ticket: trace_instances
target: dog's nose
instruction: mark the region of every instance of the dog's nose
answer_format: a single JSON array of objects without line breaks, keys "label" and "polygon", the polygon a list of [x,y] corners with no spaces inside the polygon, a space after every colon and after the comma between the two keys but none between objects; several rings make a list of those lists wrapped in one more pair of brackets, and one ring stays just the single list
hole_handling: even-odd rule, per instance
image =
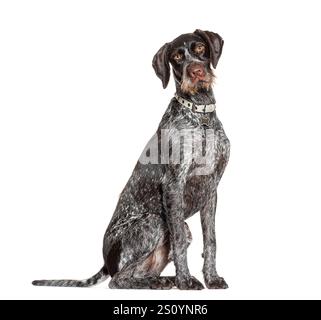
[{"label": "dog's nose", "polygon": [[205,73],[204,68],[202,65],[198,64],[191,64],[188,68],[187,70],[190,77],[195,78],[199,77],[203,77]]}]

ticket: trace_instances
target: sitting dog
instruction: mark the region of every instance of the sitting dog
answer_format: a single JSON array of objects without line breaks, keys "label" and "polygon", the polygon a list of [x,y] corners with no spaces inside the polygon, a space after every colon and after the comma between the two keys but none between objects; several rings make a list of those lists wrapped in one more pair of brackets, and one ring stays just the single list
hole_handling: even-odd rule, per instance
[{"label": "sitting dog", "polygon": [[[200,211],[204,243],[203,254],[204,262],[203,271],[206,288],[223,289],[228,287],[224,279],[217,274],[216,263],[215,215],[217,199],[217,188],[228,161],[230,145],[215,111],[215,100],[212,88],[215,77],[210,65],[215,69],[222,52],[223,40],[218,34],[207,31],[197,30],[193,33],[185,34],[162,46],[153,58],[153,67],[157,75],[161,80],[164,88],[168,86],[171,65],[176,86],[176,92],[167,109],[154,136],[145,149],[121,195],[113,216],[105,234],[103,244],[104,267],[95,275],[88,280],[46,280],[34,281],[33,285],[44,286],[87,287],[98,284],[111,276],[109,288],[126,289],[168,289],[175,287],[182,289],[203,289],[203,284],[190,274],[187,261],[187,249],[192,237],[185,220]],[[176,277],[165,277],[160,274],[170,261],[175,261]]]}]

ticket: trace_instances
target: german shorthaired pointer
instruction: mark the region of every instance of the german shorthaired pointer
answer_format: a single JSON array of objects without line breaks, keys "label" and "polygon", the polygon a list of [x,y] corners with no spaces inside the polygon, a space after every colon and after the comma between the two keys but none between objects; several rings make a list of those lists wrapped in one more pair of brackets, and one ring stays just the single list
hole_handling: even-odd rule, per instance
[{"label": "german shorthaired pointer", "polygon": [[[104,266],[95,276],[86,280],[49,280],[33,281],[34,285],[45,286],[88,287],[99,283],[111,276],[109,288],[126,289],[169,289],[175,286],[180,289],[203,289],[203,284],[190,274],[187,261],[187,249],[192,239],[190,231],[184,220],[200,211],[204,245],[203,252],[204,263],[203,271],[206,287],[213,289],[224,289],[228,287],[224,279],[217,274],[216,263],[215,215],[217,199],[217,187],[228,161],[230,145],[215,111],[215,100],[212,87],[215,77],[210,65],[215,69],[222,52],[223,40],[218,34],[207,31],[197,30],[193,33],[184,34],[161,47],[154,57],[153,66],[165,89],[169,81],[171,64],[176,85],[176,95],[171,101],[160,123],[157,132],[144,151],[121,195],[115,211],[104,237],[103,248]],[[176,268],[176,277],[160,276],[167,264],[173,260]],[[211,161],[197,161],[204,158]]]}]

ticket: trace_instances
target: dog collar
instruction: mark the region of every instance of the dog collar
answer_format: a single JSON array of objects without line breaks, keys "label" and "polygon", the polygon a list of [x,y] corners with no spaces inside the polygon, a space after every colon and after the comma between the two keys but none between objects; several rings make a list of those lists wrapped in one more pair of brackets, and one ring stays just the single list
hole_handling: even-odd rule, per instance
[{"label": "dog collar", "polygon": [[205,104],[201,105],[195,104],[192,102],[181,97],[176,94],[175,93],[175,97],[178,102],[183,106],[190,109],[194,112],[203,113],[210,113],[215,111],[216,107],[216,105],[214,104]]}]

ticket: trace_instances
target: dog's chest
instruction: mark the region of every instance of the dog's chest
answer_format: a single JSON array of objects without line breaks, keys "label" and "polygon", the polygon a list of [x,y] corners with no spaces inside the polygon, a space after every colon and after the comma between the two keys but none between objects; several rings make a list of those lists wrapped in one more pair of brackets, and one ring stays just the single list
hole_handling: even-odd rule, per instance
[{"label": "dog's chest", "polygon": [[211,176],[196,176],[192,177],[187,181],[186,186],[184,192],[184,205],[183,203],[185,214],[185,219],[191,216],[203,208],[208,198],[209,193],[213,191],[214,182],[214,178],[211,174]]},{"label": "dog's chest", "polygon": [[[204,145],[203,152],[199,152],[198,154],[194,154],[194,161],[192,166],[190,167],[184,192],[184,202],[185,216],[186,218],[194,214],[203,208],[210,197],[209,196],[213,193],[217,186],[221,175],[220,170],[228,161],[230,144],[222,128],[217,129],[219,130],[212,131],[210,135],[208,131],[204,130],[202,137],[202,141],[198,141]],[[207,153],[205,157],[203,156],[204,152]]]}]

